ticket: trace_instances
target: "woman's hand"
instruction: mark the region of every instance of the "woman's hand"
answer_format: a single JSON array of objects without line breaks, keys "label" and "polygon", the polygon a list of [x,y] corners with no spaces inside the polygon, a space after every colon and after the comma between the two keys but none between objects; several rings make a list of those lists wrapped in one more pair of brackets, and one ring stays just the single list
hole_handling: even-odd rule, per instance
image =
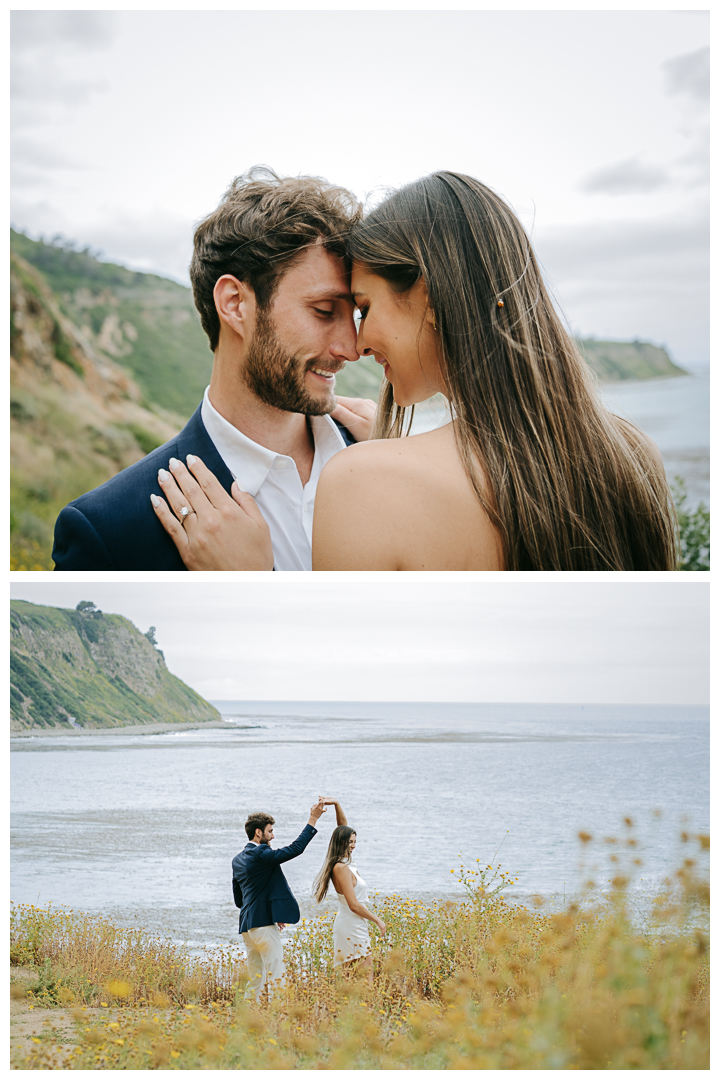
[{"label": "woman's hand", "polygon": [[322,801],[327,805],[334,805],[336,809],[336,824],[339,826],[347,826],[347,819],[338,799],[327,797],[322,797]]},{"label": "woman's hand", "polygon": [[381,938],[385,936],[386,930],[386,924],[382,920],[378,918],[376,925],[377,925],[379,933]]},{"label": "woman's hand", "polygon": [[370,399],[366,399],[337,396],[337,405],[335,409],[330,415],[334,419],[348,429],[357,442],[369,440],[377,408],[376,403]]},{"label": "woman's hand", "polygon": [[151,499],[155,513],[175,544],[188,570],[273,570],[273,552],[269,529],[253,498],[240,490],[235,480],[229,496],[216,478],[196,456],[187,455],[188,468],[175,458],[169,460],[170,473],[162,468],[158,474],[158,481],[167,501],[153,494]]}]

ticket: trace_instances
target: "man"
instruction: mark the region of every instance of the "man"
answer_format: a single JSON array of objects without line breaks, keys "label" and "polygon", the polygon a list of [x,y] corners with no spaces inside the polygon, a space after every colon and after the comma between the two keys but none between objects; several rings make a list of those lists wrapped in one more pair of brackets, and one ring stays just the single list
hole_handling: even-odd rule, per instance
[{"label": "man", "polygon": [[[190,273],[195,301],[214,356],[211,382],[197,411],[178,436],[100,487],[76,499],[61,511],[55,526],[55,570],[175,571],[187,569],[150,503],[172,471],[183,470],[188,455],[198,459],[238,501],[253,497],[270,528],[276,570],[311,570],[312,518],[316,486],[323,465],[348,443],[368,436],[369,403],[347,399],[340,406],[334,393],[335,376],[345,363],[357,360],[354,310],[345,255],[345,236],[361,211],[352,194],[317,178],[281,179],[268,168],[256,167],[234,181],[217,209],[196,228]],[[190,528],[189,507],[178,507],[178,521]],[[332,421],[330,412],[348,428]]]},{"label": "man", "polygon": [[251,814],[244,825],[249,842],[233,860],[233,893],[236,906],[240,908],[239,927],[247,952],[249,978],[244,995],[246,999],[258,998],[267,982],[269,996],[282,983],[284,976],[283,949],[279,931],[288,923],[297,923],[300,918],[299,908],[281,869],[281,864],[299,856],[317,832],[316,822],[326,809],[321,798],[311,809],[308,823],[294,842],[286,847],[274,851],[270,845],[274,837],[274,817],[264,813]]}]

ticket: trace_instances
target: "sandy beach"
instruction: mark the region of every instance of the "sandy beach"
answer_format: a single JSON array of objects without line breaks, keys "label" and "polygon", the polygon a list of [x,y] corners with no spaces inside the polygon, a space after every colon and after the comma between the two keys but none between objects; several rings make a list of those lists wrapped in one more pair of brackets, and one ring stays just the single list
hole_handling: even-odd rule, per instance
[{"label": "sandy beach", "polygon": [[230,726],[225,721],[219,720],[195,721],[184,724],[158,723],[152,724],[125,725],[109,728],[74,728],[69,725],[61,729],[55,728],[51,729],[39,727],[10,731],[10,738],[55,737],[80,736],[90,734],[94,736],[99,735],[115,735],[119,734],[148,735],[174,731],[184,731],[214,728],[226,729]]}]

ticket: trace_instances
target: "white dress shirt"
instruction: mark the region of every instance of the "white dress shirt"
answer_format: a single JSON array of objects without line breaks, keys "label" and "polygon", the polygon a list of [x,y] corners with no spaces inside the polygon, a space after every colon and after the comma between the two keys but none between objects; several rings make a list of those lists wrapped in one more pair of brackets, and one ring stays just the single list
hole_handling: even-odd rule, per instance
[{"label": "white dress shirt", "polygon": [[312,567],[312,526],[316,489],[321,470],[329,459],[346,445],[333,421],[326,415],[309,417],[315,448],[311,476],[303,488],[297,467],[292,457],[276,453],[251,440],[221,416],[210,402],[207,388],[205,392],[201,410],[202,421],[210,438],[241,489],[253,496],[270,529],[273,546],[275,571],[310,571]]}]

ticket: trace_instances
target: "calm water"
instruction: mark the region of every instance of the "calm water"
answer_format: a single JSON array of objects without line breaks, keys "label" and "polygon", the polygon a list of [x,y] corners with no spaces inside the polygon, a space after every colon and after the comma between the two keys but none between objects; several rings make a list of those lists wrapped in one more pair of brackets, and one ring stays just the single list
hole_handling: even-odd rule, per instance
[{"label": "calm water", "polygon": [[[338,795],[358,836],[356,862],[372,889],[422,897],[454,894],[450,869],[478,858],[488,863],[502,840],[499,862],[519,877],[517,893],[570,894],[581,882],[578,828],[600,835],[624,835],[623,814],[633,816],[642,845],[644,883],[656,882],[677,865],[682,815],[693,830],[709,828],[708,715],[704,708],[423,704],[264,704],[216,702],[229,723],[226,729],[153,735],[93,735],[12,739],[12,898],[16,901],[60,904],[105,915],[121,925],[141,926],[192,943],[236,941],[237,919],[230,888],[230,861],[245,842],[242,824],[249,810],[266,809],[276,817],[276,847],[294,840],[318,794]],[[335,820],[329,810],[305,854],[285,869],[305,916],[317,912],[309,893]],[[596,880],[607,880],[610,868],[604,860],[595,871]]]},{"label": "calm water", "polygon": [[709,502],[710,388],[709,371],[700,371],[691,375],[671,378],[613,384],[603,387],[603,398],[613,410],[633,421],[656,441],[661,451],[669,480],[680,475],[685,481],[691,503]]},{"label": "calm water", "polygon": [[[662,454],[668,478],[682,477],[686,483],[690,504],[694,506],[702,501],[709,505],[710,386],[709,371],[700,371],[687,376],[607,384],[602,387],[603,400],[612,411],[632,421],[654,439]],[[417,409],[412,431],[416,433],[431,429],[448,421],[449,415],[442,407],[439,399],[433,399]]]}]

